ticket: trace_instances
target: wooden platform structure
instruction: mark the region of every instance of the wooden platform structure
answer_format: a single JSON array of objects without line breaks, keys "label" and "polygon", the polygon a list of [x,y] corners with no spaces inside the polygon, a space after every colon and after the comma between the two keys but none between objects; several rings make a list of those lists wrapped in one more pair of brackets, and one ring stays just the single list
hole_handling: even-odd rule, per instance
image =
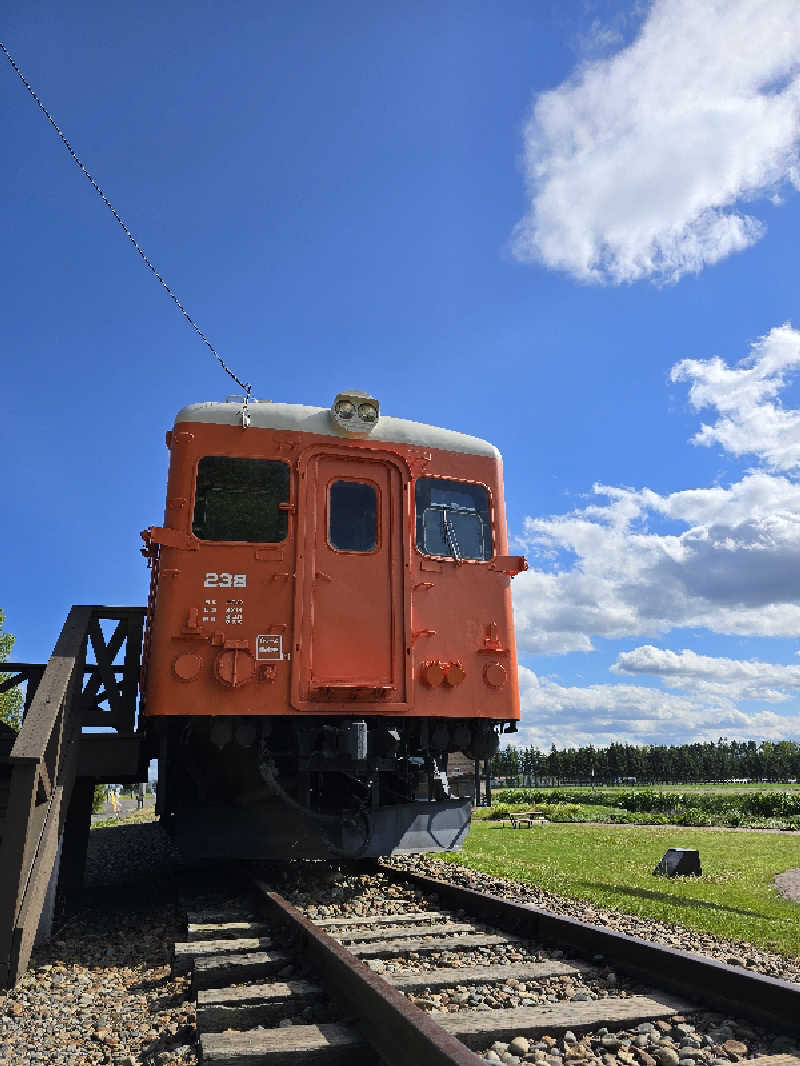
[{"label": "wooden platform structure", "polygon": [[[141,733],[136,732],[136,708],[145,608],[103,606],[72,606],[48,664],[0,663],[0,692],[24,682],[27,686],[22,727],[16,736],[11,729],[0,732],[0,988],[12,987],[25,972],[36,938],[49,935],[55,906],[68,912],[74,905],[82,884],[95,783],[132,783],[146,778],[147,760]],[[104,634],[102,622],[114,623],[108,639]],[[107,731],[88,733],[83,730],[94,728]],[[89,649],[95,662],[87,662]]]}]

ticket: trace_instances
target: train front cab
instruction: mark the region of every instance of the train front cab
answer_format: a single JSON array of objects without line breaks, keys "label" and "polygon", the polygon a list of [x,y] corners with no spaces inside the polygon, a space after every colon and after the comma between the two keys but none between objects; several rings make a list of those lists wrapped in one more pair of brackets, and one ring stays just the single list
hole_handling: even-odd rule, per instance
[{"label": "train front cab", "polygon": [[142,700],[161,756],[162,813],[193,850],[209,854],[382,854],[459,847],[469,822],[470,803],[446,797],[447,753],[462,750],[477,759],[493,754],[499,729],[519,717],[509,580],[525,563],[507,555],[500,457],[485,441],[397,419],[382,419],[367,436],[342,436],[328,410],[277,404],[250,404],[250,426],[244,429],[233,404],[194,405],[179,414],[173,433],[165,526],[145,533],[155,563]]}]

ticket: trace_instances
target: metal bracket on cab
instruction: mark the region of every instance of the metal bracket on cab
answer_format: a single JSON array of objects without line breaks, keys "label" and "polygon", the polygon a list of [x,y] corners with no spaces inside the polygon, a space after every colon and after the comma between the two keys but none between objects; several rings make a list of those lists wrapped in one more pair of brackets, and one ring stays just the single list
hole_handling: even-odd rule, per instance
[{"label": "metal bracket on cab", "polygon": [[198,547],[197,541],[184,532],[166,527],[151,527],[147,530],[143,531],[141,535],[148,545],[155,544],[177,549],[197,551]]},{"label": "metal bracket on cab", "polygon": [[524,556],[497,556],[490,564],[490,569],[502,572],[513,578],[520,573],[528,570],[528,562]]}]

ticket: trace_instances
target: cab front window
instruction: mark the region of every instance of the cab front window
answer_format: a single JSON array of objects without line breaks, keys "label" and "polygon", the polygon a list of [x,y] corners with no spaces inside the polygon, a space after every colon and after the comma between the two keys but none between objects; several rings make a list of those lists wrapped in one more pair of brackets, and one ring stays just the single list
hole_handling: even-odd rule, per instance
[{"label": "cab front window", "polygon": [[197,473],[192,531],[200,540],[275,543],[285,539],[288,531],[288,516],[286,507],[289,501],[289,466],[283,461],[221,456],[207,456],[200,459]]},{"label": "cab front window", "polygon": [[378,542],[378,499],[376,487],[370,483],[343,480],[334,482],[329,486],[328,503],[328,539],[331,547],[340,551],[370,553],[375,550]]},{"label": "cab front window", "polygon": [[492,542],[489,495],[486,486],[438,478],[419,478],[415,490],[417,547],[424,555],[449,557],[458,560],[484,561],[492,558]]}]

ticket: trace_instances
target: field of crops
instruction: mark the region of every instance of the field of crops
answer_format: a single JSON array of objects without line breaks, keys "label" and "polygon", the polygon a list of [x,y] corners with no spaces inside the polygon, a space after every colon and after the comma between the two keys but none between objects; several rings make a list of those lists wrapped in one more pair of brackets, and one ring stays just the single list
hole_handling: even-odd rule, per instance
[{"label": "field of crops", "polygon": [[760,828],[800,830],[800,789],[744,791],[740,792],[716,790],[594,789],[549,789],[496,789],[493,795],[493,807],[485,814],[490,818],[502,818],[512,810],[523,810],[533,806],[542,808],[550,821],[648,824]]}]

